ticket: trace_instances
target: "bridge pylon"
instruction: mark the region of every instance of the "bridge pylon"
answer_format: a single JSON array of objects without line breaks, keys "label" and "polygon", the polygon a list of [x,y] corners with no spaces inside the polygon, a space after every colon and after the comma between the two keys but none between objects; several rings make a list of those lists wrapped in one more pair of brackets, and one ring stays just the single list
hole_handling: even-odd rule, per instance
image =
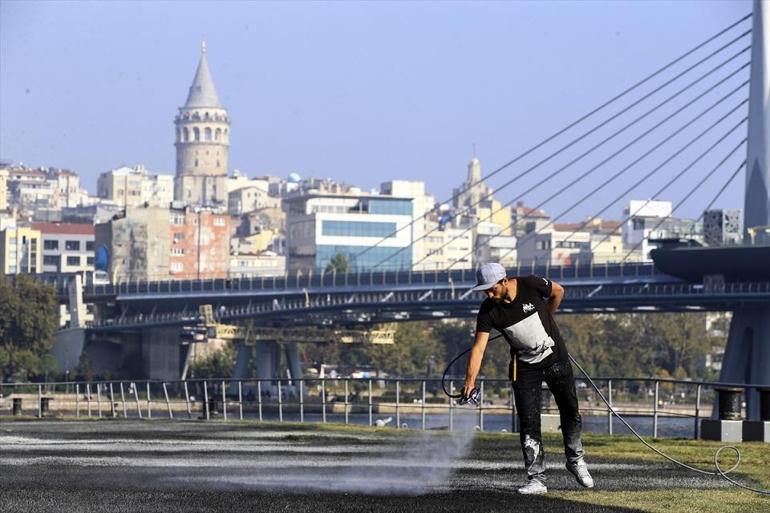
[{"label": "bridge pylon", "polygon": [[[749,106],[749,119],[744,209],[744,242],[748,244],[754,243],[769,244],[768,240],[758,240],[770,225],[770,50],[770,0],[754,0],[753,8],[752,51]],[[770,385],[770,304],[758,305],[744,305],[734,311],[719,381],[766,385]],[[755,390],[747,393],[747,415],[750,420],[759,420],[759,393]]]}]

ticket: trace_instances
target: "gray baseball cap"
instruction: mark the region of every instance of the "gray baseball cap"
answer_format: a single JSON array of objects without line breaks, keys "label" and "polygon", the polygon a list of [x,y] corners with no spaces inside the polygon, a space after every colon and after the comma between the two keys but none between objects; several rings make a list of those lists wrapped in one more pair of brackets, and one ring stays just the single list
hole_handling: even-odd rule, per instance
[{"label": "gray baseball cap", "polygon": [[485,263],[477,271],[477,285],[471,290],[476,291],[487,290],[506,277],[506,272],[503,266],[498,263]]}]

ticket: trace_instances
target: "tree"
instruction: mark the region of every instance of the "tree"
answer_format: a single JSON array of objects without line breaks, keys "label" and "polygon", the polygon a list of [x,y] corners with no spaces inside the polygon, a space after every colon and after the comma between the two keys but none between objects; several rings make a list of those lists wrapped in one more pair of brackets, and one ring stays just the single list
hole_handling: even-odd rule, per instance
[{"label": "tree", "polygon": [[375,344],[368,345],[363,348],[369,364],[374,368],[393,375],[421,377],[426,376],[428,369],[428,363],[431,357],[435,357],[440,354],[440,346],[432,335],[429,325],[423,322],[407,322],[397,324],[394,339],[394,344],[385,345]]},{"label": "tree", "polygon": [[55,290],[52,286],[36,281],[25,275],[17,275],[13,281],[0,276],[0,375],[3,381],[16,380],[26,380],[31,376],[55,372],[56,364],[50,353],[55,340],[55,333],[58,326],[57,305]]},{"label": "tree", "polygon": [[347,256],[342,253],[336,253],[331,259],[327,265],[325,269],[325,273],[332,273],[336,271],[337,274],[351,273],[352,268],[349,261]]},{"label": "tree", "polygon": [[190,376],[197,378],[228,378],[232,377],[235,364],[236,354],[236,349],[234,344],[228,342],[221,349],[214,351],[207,355],[196,359],[190,364]]}]

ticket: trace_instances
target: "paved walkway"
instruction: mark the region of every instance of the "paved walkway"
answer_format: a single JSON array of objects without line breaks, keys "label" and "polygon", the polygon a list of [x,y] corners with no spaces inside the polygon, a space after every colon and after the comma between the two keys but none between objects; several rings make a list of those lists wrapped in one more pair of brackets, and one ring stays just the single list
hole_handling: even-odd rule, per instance
[{"label": "paved walkway", "polygon": [[[0,422],[0,511],[112,512],[273,511],[500,511],[527,506],[525,510],[574,513],[587,506],[551,497],[522,497],[514,493],[524,478],[516,434],[506,443],[473,440],[473,432],[397,432],[393,429],[370,432],[341,430],[335,431],[232,423],[227,425],[198,422],[135,421],[31,422]],[[594,461],[589,465],[600,490],[654,489],[673,485],[700,488],[725,487],[722,481],[687,474],[663,464]],[[580,488],[563,466],[563,459],[551,448],[549,490],[576,490]],[[591,511],[632,511],[627,509],[591,507]]]}]

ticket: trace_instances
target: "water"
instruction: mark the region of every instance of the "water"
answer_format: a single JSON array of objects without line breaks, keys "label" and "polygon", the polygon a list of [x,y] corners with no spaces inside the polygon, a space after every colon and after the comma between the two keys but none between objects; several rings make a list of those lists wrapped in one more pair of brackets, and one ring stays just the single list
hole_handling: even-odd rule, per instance
[{"label": "water", "polygon": [[[682,417],[658,417],[658,437],[693,438],[695,422],[694,418]],[[512,431],[512,419],[510,414],[485,414],[483,420],[483,431],[490,432]],[[583,416],[583,431],[587,433],[608,434],[608,420],[606,415]],[[633,429],[643,436],[652,437],[653,431],[653,418],[648,416],[623,416]],[[450,420],[448,414],[431,414],[425,416],[425,429],[431,430],[442,429],[449,429]],[[400,414],[401,425],[413,429],[422,429],[422,416],[418,414]],[[350,425],[369,425],[369,414],[352,413],[347,416]],[[632,433],[617,418],[613,418],[613,434],[624,435]],[[384,427],[396,429],[395,415],[374,414],[372,418],[374,423],[377,419],[393,419]],[[344,414],[326,414],[326,423],[345,424]],[[322,415],[318,413],[304,413],[304,421],[322,423]],[[284,413],[283,420],[287,422],[300,422],[299,413]],[[263,413],[263,420],[278,421],[278,413]],[[254,420],[258,415],[244,412],[244,418]],[[453,420],[453,429],[458,427],[458,414],[456,411]],[[480,426],[477,411],[474,416],[476,426]]]}]

